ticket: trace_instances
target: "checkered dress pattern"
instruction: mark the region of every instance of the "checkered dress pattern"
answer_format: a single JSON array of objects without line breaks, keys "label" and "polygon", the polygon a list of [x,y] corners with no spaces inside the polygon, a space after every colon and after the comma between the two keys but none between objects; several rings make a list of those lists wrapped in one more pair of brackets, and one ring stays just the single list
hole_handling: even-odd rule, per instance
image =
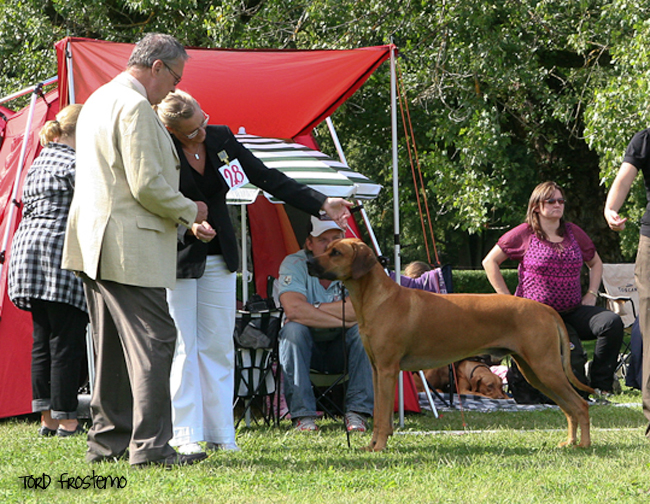
[{"label": "checkered dress pattern", "polygon": [[75,169],[75,151],[70,146],[50,142],[41,152],[28,171],[23,190],[23,216],[12,242],[8,277],[8,296],[19,309],[31,310],[30,298],[69,304],[87,312],[81,280],[69,271],[61,269],[62,256],[67,219],[74,189]]}]

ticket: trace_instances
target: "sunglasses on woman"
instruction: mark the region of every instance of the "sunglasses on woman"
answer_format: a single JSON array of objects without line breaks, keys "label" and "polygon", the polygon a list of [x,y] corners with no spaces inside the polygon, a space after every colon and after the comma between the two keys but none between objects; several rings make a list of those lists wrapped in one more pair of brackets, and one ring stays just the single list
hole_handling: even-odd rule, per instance
[{"label": "sunglasses on woman", "polygon": [[546,203],[552,205],[556,203],[559,203],[560,205],[564,205],[566,201],[564,198],[552,198],[545,200]]},{"label": "sunglasses on woman", "polygon": [[201,123],[200,127],[194,130],[190,133],[185,135],[188,139],[192,139],[196,137],[199,134],[200,130],[206,128],[207,125],[210,117],[206,114],[204,113],[205,117],[203,122]]}]

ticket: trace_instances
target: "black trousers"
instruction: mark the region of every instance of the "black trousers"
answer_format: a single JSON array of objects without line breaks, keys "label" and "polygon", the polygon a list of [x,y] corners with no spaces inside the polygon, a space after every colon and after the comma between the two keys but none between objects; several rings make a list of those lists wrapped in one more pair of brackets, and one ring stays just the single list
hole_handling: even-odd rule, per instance
[{"label": "black trousers", "polygon": [[582,305],[574,310],[560,314],[568,328],[570,337],[572,327],[581,341],[597,339],[591,371],[591,387],[611,392],[613,387],[613,376],[624,335],[623,323],[618,315],[602,307]]},{"label": "black trousers", "polygon": [[85,334],[89,316],[83,311],[69,304],[35,299],[31,299],[33,330],[32,364],[31,369],[32,377],[33,411],[41,411],[52,410],[52,417],[56,419],[71,419],[77,417],[78,391],[81,373],[86,363]]}]

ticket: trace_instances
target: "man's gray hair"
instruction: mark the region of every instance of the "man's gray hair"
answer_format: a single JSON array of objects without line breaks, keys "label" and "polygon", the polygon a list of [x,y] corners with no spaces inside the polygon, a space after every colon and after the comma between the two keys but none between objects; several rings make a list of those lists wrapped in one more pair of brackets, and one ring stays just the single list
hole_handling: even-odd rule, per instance
[{"label": "man's gray hair", "polygon": [[127,68],[135,66],[146,68],[151,68],[156,59],[165,62],[172,62],[181,59],[185,61],[190,58],[185,49],[176,38],[170,35],[158,33],[148,33],[137,43],[131,55],[127,64]]}]

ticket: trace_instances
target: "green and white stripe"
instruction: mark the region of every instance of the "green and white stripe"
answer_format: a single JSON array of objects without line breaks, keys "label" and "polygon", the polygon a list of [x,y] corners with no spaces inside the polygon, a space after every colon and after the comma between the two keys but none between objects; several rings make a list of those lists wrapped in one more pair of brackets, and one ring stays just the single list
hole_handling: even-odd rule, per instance
[{"label": "green and white stripe", "polygon": [[[375,183],[366,177],[353,171],[345,165],[331,158],[325,154],[296,143],[289,143],[278,139],[258,137],[251,135],[236,135],[237,139],[269,168],[274,168],[280,170],[288,176],[331,197],[339,197],[355,199],[374,199],[381,189],[381,185]],[[227,199],[229,204],[251,203],[255,199],[260,190],[251,184],[247,184],[242,187],[228,193]],[[270,201],[280,202],[267,193],[264,194]]]}]

